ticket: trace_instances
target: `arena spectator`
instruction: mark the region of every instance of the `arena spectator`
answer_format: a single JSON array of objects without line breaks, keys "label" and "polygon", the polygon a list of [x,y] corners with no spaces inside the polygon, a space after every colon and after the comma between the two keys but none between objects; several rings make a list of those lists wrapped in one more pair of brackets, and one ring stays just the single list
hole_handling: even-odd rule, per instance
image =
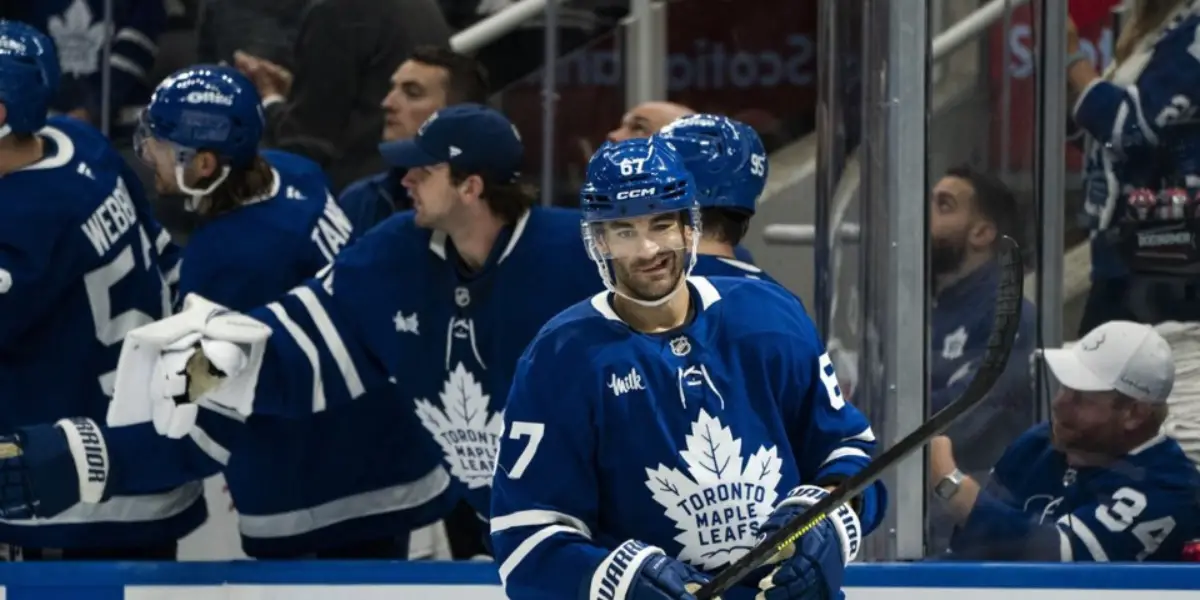
[{"label": "arena spectator", "polygon": [[167,18],[163,0],[129,0],[113,3],[113,23],[110,58],[106,66],[102,61],[107,39],[104,22],[106,0],[39,0],[35,2],[14,2],[3,5],[3,17],[28,23],[52,38],[58,48],[62,77],[57,96],[51,106],[53,112],[70,115],[98,126],[102,125],[103,87],[103,72],[109,70],[110,137],[124,140],[130,138],[137,124],[140,111],[157,82],[149,79],[158,51],[158,39],[166,24]]},{"label": "arena spectator", "polygon": [[[1102,75],[1096,72],[1090,55],[1081,49],[1079,36],[1072,22],[1068,29],[1068,85],[1075,99],[1073,116],[1085,139],[1085,217],[1091,233],[1092,283],[1080,328],[1083,332],[1114,318],[1155,322],[1170,320],[1190,321],[1200,318],[1200,293],[1194,276],[1144,277],[1137,264],[1136,232],[1140,223],[1158,227],[1162,212],[1139,202],[1173,204],[1161,191],[1179,186],[1191,198],[1200,192],[1194,182],[1200,173],[1200,134],[1189,117],[1200,102],[1200,89],[1193,83],[1200,74],[1200,64],[1192,54],[1200,18],[1200,6],[1187,0],[1132,3],[1115,48],[1114,62]],[[1176,250],[1157,243],[1152,256],[1141,264],[1154,269]],[[1144,191],[1136,207],[1129,207],[1129,190]],[[1182,255],[1191,258],[1189,242]]]},{"label": "arena spectator", "polygon": [[1073,346],[1043,351],[1042,356],[1062,388],[1053,401],[1051,422],[1034,426],[1007,449],[985,484],[980,478],[964,474],[954,460],[952,442],[943,436],[933,439],[929,450],[930,472],[937,494],[945,500],[948,515],[958,527],[951,542],[951,556],[969,560],[1008,560],[1058,562],[1179,561],[1185,544],[1200,536],[1200,474],[1175,441],[1159,432],[1168,414],[1168,401],[1176,374],[1170,345],[1152,327],[1127,321],[1112,321],[1099,326]]},{"label": "arena spectator", "polygon": [[196,48],[200,63],[233,63],[235,52],[240,51],[269,61],[291,71],[295,68],[293,54],[305,11],[315,0],[204,0],[199,26]]},{"label": "arena spectator", "polygon": [[268,144],[303,153],[325,165],[335,194],[356,179],[383,169],[378,150],[383,119],[381,104],[389,89],[388,79],[394,70],[417,46],[430,44],[448,47],[450,31],[435,0],[321,0],[310,3],[303,17],[294,50],[295,68],[290,70],[264,58],[244,52],[235,53],[235,65],[254,81],[262,97],[268,120]]},{"label": "arena spectator", "polygon": [[693,109],[676,103],[661,101],[651,101],[637,105],[623,116],[617,128],[608,133],[608,141],[616,142],[633,138],[648,137],[678,118],[689,115],[696,114]]},{"label": "arena spectator", "polygon": [[[419,127],[435,112],[449,105],[464,103],[486,104],[489,94],[488,76],[484,68],[471,57],[437,46],[425,46],[416,48],[391,77],[391,89],[382,102],[384,117],[382,136],[384,143],[413,138]],[[345,189],[339,197],[339,203],[357,231],[364,232],[393,213],[411,208],[411,201],[401,182],[407,170],[400,166],[393,166],[388,169],[356,181]]]},{"label": "arena spectator", "polygon": [[[930,343],[931,412],[939,411],[961,395],[974,376],[987,349],[994,313],[994,300],[1001,270],[995,260],[995,243],[1002,236],[1014,236],[1018,225],[1018,203],[1009,189],[997,178],[965,166],[950,168],[934,187],[930,199],[930,265],[933,287]],[[1029,358],[1034,349],[1036,308],[1027,300],[1023,303],[1018,341],[1004,375],[985,403],[961,419],[946,433],[959,450],[954,457],[967,473],[984,476],[1010,443],[1035,421],[1035,395],[1030,381]],[[936,502],[930,509],[929,551],[936,555],[947,547],[952,530]]]}]

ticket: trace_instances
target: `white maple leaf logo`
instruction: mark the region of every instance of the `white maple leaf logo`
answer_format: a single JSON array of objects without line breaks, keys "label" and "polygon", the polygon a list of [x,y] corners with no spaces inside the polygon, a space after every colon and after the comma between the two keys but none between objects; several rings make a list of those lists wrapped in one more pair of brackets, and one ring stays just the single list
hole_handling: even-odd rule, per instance
[{"label": "white maple leaf logo", "polygon": [[711,570],[735,561],[754,546],[759,525],[766,520],[775,504],[782,465],[775,447],[761,447],[743,464],[740,440],[716,418],[701,409],[680,455],[687,467],[687,473],[660,464],[654,469],[646,468],[647,487],[681,532],[674,539],[683,546],[679,558],[701,569]]},{"label": "white maple leaf logo", "polygon": [[452,474],[471,489],[490,486],[503,424],[503,411],[488,415],[489,398],[471,372],[460,362],[449,374],[440,396],[442,408],[423,398],[416,400],[416,412],[424,427],[431,432],[443,449]]},{"label": "white maple leaf logo", "polygon": [[105,26],[103,22],[94,22],[93,14],[86,0],[74,0],[62,16],[50,16],[47,28],[57,47],[62,73],[71,75],[84,76],[97,72],[102,47],[105,41]]}]

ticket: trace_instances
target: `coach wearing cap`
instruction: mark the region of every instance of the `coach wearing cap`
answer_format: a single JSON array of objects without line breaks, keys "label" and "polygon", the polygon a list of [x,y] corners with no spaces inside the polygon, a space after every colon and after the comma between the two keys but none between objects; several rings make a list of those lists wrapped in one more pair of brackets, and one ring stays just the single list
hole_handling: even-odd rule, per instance
[{"label": "coach wearing cap", "polygon": [[948,438],[935,438],[930,445],[930,480],[959,527],[951,541],[951,557],[975,560],[1082,561],[1180,561],[1183,545],[1200,535],[1200,474],[1176,443],[1160,433],[1175,377],[1175,365],[1170,346],[1152,327],[1127,321],[1111,321],[1098,327],[1072,346],[1040,353],[1062,389],[1052,402],[1052,422],[1035,426],[1008,447],[985,484],[962,474],[955,465]]},{"label": "coach wearing cap", "polygon": [[[449,106],[431,115],[420,127],[414,138],[380,144],[380,153],[393,168],[408,169],[401,183],[408,190],[415,213],[415,221],[419,226],[442,231],[459,241],[462,230],[471,228],[488,219],[482,207],[463,202],[465,195],[482,198],[491,214],[503,224],[512,225],[537,202],[533,191],[517,182],[523,157],[523,145],[515,126],[499,112],[481,105],[468,103]],[[478,258],[481,264],[486,254]]]}]

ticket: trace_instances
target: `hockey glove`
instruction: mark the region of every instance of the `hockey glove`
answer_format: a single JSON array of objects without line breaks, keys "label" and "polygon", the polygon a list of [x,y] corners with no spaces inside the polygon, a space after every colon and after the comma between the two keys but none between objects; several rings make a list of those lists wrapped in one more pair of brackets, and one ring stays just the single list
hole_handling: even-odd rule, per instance
[{"label": "hockey glove", "polygon": [[684,562],[666,556],[661,549],[630,539],[610,553],[598,566],[590,580],[585,580],[581,595],[582,600],[695,600],[693,593],[709,581],[708,577]]},{"label": "hockey glove", "polygon": [[[835,509],[801,536],[797,541],[774,558],[774,562],[780,562],[779,566],[760,582],[757,600],[834,600],[838,597],[844,581],[845,566],[856,557],[860,545],[862,529],[857,514],[846,504]],[[760,535],[764,537],[777,530],[829,494],[820,487],[804,485],[796,488],[778,505],[760,529]]]},{"label": "hockey glove", "polygon": [[137,424],[152,421],[158,434],[177,439],[186,435],[194,428],[199,408],[203,407],[237,418],[244,418],[252,414],[253,394],[270,330],[266,325],[248,316],[232,312],[199,296],[189,295],[181,312],[169,318],[132,330],[126,337],[117,370],[114,395],[107,417],[109,425],[117,426]]},{"label": "hockey glove", "polygon": [[103,501],[110,467],[106,443],[100,428],[88,418],[62,419],[56,424],[24,428],[14,435],[0,436],[0,519],[23,519],[52,517],[81,502],[96,503]]}]

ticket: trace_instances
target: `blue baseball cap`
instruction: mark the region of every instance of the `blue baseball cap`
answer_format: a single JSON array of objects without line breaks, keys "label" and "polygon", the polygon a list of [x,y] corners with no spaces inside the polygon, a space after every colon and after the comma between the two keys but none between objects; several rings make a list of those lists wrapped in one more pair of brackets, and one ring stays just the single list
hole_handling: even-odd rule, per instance
[{"label": "blue baseball cap", "polygon": [[446,163],[469,173],[486,175],[498,182],[506,183],[516,179],[523,159],[523,144],[515,126],[501,113],[486,106],[468,103],[450,106],[433,114],[422,124],[414,138],[382,143],[379,149],[385,161],[392,167],[410,169]]}]

